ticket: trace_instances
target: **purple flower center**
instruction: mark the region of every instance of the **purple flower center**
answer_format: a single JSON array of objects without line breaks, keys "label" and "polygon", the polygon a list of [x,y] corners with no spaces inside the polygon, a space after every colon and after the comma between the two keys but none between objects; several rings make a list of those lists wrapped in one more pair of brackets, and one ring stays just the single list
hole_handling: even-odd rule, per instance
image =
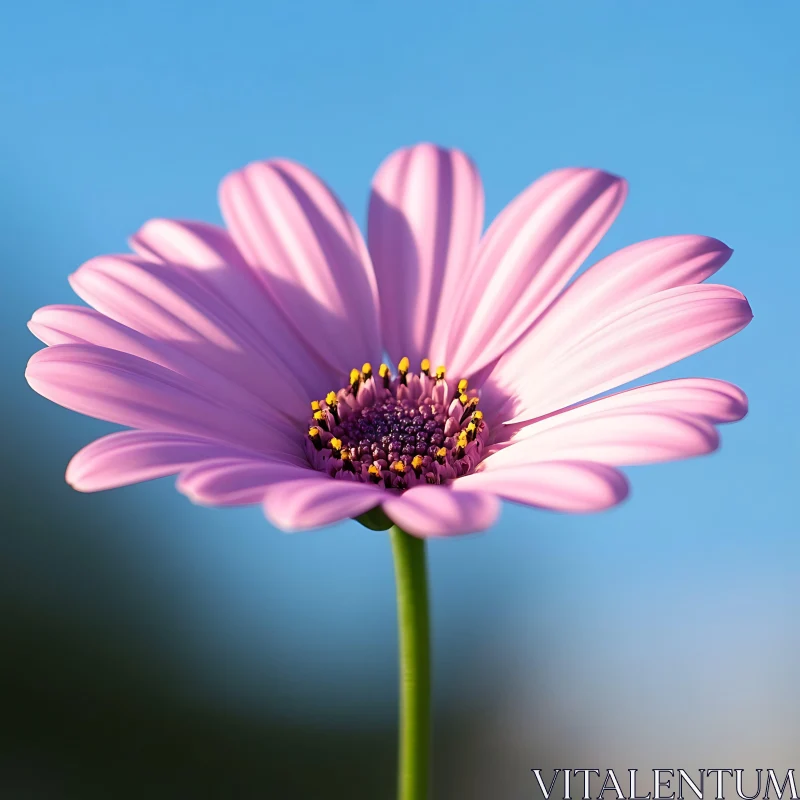
[{"label": "purple flower center", "polygon": [[378,376],[374,375],[369,364],[351,372],[350,384],[337,392],[330,392],[323,401],[313,402],[306,450],[312,466],[337,478],[382,484],[387,488],[403,490],[419,483],[441,484],[472,471],[483,455],[488,429],[479,410],[477,393],[468,390],[467,381],[448,382],[443,366],[431,374],[429,360],[423,360],[419,374],[410,374],[408,358],[399,362],[397,375],[393,377],[388,367],[382,364]]}]

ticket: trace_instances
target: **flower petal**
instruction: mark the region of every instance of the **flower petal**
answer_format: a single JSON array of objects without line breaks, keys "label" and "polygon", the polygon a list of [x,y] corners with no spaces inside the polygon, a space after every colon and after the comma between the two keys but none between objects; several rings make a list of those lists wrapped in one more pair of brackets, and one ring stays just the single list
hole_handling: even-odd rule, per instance
[{"label": "flower petal", "polygon": [[701,283],[723,266],[733,251],[717,239],[702,236],[683,235],[657,238],[632,245],[616,252],[597,263],[581,275],[559,296],[520,344],[529,360],[539,361],[549,355],[566,350],[576,338],[600,319],[640,299],[673,288]]},{"label": "flower petal", "polygon": [[737,290],[724,286],[701,284],[670,289],[640,299],[593,322],[572,339],[568,347],[533,362],[525,341],[504,357],[492,374],[492,381],[486,385],[487,405],[499,406],[498,394],[510,398],[498,414],[510,424],[535,418],[596,395],[673,363],[709,347],[735,334],[751,322],[752,313],[745,297]]},{"label": "flower petal", "polygon": [[681,378],[663,381],[636,387],[557,411],[532,421],[504,426],[505,436],[517,440],[527,435],[559,424],[564,417],[572,420],[610,411],[621,413],[628,411],[642,413],[661,410],[700,418],[716,424],[729,423],[742,419],[748,412],[748,399],[742,389],[730,382],[709,378]]},{"label": "flower petal", "polygon": [[465,491],[457,493],[449,486],[420,485],[383,501],[383,508],[390,519],[408,533],[421,537],[437,537],[463,534],[485,530],[494,523],[499,513],[500,505],[496,497],[476,486],[475,492]]},{"label": "flower petal", "polygon": [[266,487],[263,499],[265,514],[272,523],[284,530],[303,530],[321,527],[357,516],[379,505],[385,494],[385,489],[369,484],[344,480],[336,480],[317,472],[313,477],[275,482]]},{"label": "flower petal", "polygon": [[[249,266],[225,229],[199,222],[164,219],[151,219],[130,240],[130,245],[141,257],[153,262],[190,268],[191,276],[227,306],[228,312],[243,331],[242,337],[252,340],[254,346],[276,355],[287,371],[296,373],[297,380],[312,397],[322,396],[341,377],[339,372],[323,364],[298,334],[295,327],[278,307],[269,292],[263,274]],[[299,364],[314,364],[314,369],[297,370]]]},{"label": "flower petal", "polygon": [[289,160],[254,163],[225,177],[220,188],[220,206],[233,239],[249,264],[264,276],[271,294],[290,320],[294,321],[300,334],[325,360],[345,375],[365,361],[379,361],[381,356],[377,284],[365,245],[355,222],[326,185],[310,171]]},{"label": "flower petal", "polygon": [[188,465],[203,460],[237,453],[241,456],[245,452],[222,442],[179,434],[135,430],[114,433],[103,437],[86,446],[74,456],[67,467],[66,480],[76,490],[86,492],[105,490],[175,474]]},{"label": "flower petal", "polygon": [[[205,364],[201,358],[166,341],[158,341],[125,326],[90,308],[79,306],[46,306],[35,312],[28,326],[37,337],[48,345],[73,344],[88,344],[130,354],[162,366],[190,379],[202,387],[208,396],[224,403],[233,410],[242,409],[262,417],[267,424],[286,425],[286,420],[271,404],[274,394],[265,399],[255,396],[251,392]],[[306,420],[308,407],[298,394],[292,407],[298,407],[299,419]]]},{"label": "flower petal", "polygon": [[489,492],[508,500],[540,508],[571,513],[584,513],[604,510],[621,502],[627,496],[629,488],[625,475],[612,467],[595,463],[576,461],[549,461],[475,473],[458,479],[453,484],[453,492]]},{"label": "flower petal", "polygon": [[194,502],[202,505],[227,506],[257,504],[263,500],[266,488],[271,484],[311,479],[314,473],[308,464],[303,465],[300,461],[290,463],[282,460],[235,456],[219,457],[201,462],[184,470],[178,479],[177,488]]},{"label": "flower petal", "polygon": [[505,426],[500,434],[508,437],[495,446],[501,448],[484,459],[482,469],[494,469],[521,463],[568,459],[590,460],[616,466],[649,463],[685,458],[712,452],[718,445],[718,435],[712,425],[739,420],[747,414],[747,397],[738,386],[716,379],[690,378],[665,381],[634,388],[562,410],[531,422]]},{"label": "flower petal", "polygon": [[611,395],[591,403],[595,409],[652,408],[663,408],[704,418],[716,424],[735,422],[741,419],[748,413],[748,398],[742,389],[732,383],[718,379],[704,378],[681,378],[645,385]]},{"label": "flower petal", "polygon": [[571,168],[552,172],[537,181],[515,199],[494,221],[483,238],[455,322],[451,327],[451,344],[455,352],[449,365],[455,374],[471,375],[492,362],[517,341],[539,317],[570,279],[609,228],[622,206],[627,192],[627,184],[623,179],[600,170]]},{"label": "flower petal", "polygon": [[240,324],[241,318],[197,280],[196,276],[178,265],[160,265],[131,256],[100,256],[82,265],[70,279],[72,287],[81,298],[105,315],[152,338],[168,342],[261,397],[269,398],[271,403],[296,418],[307,413],[308,394],[297,382],[293,370],[288,369],[274,353],[270,351],[248,326]]},{"label": "flower petal", "polygon": [[463,152],[423,144],[399,150],[388,157],[379,168],[374,178],[369,208],[368,242],[383,302],[382,312],[384,345],[395,363],[407,355],[415,366],[424,356],[433,359],[435,365],[448,363],[447,343],[459,297],[468,282],[483,223],[484,196],[480,176],[473,162]]},{"label": "flower petal", "polygon": [[[250,273],[249,267],[225,228],[201,222],[161,218],[154,218],[146,222],[129,240],[132,249],[140,256],[156,263],[190,266],[204,273],[235,266],[238,275]],[[253,276],[253,285],[259,285]]]},{"label": "flower petal", "polygon": [[526,427],[521,440],[515,440],[507,447],[486,457],[482,463],[486,470],[537,462],[560,460],[585,460],[616,466],[626,466],[675,460],[711,453],[718,447],[719,438],[713,424],[701,418],[659,409],[598,411],[587,416],[573,413],[584,411],[586,405]]},{"label": "flower petal", "polygon": [[77,412],[129,427],[194,435],[218,439],[262,452],[279,452],[300,456],[300,436],[292,436],[293,428],[264,424],[263,420],[243,411],[234,413],[222,403],[207,396],[202,387],[163,367],[132,355],[90,345],[64,344],[38,351],[29,361],[25,376],[33,389],[54,402]]}]

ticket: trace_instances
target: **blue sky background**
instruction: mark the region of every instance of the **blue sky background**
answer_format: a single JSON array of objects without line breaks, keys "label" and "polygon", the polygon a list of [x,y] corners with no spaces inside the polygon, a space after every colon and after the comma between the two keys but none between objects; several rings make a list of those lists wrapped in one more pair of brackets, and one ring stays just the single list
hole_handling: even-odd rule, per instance
[{"label": "blue sky background", "polygon": [[[800,4],[732,2],[367,3],[33,2],[5,8],[0,33],[0,227],[4,277],[0,301],[4,402],[27,457],[43,459],[31,497],[92,513],[120,508],[140,533],[107,531],[164,615],[177,615],[176,634],[197,668],[193,679],[247,705],[256,701],[264,663],[274,666],[288,705],[344,713],[334,682],[370,699],[351,716],[391,708],[395,637],[391,564],[386,538],[350,523],[323,532],[289,537],[270,528],[257,509],[222,511],[194,508],[166,481],[80,498],[62,485],[63,468],[74,451],[108,427],[58,408],[28,390],[23,365],[38,345],[23,326],[37,306],[74,301],[66,276],[92,255],[123,250],[126,237],[151,216],[219,220],[215,187],[224,173],[254,159],[284,155],[308,164],[330,182],[363,226],[369,181],[381,158],[398,146],[426,139],[464,149],[476,159],[484,178],[488,219],[538,175],[562,165],[596,166],[621,174],[631,182],[627,205],[591,260],[635,241],[663,234],[700,233],[719,237],[736,251],[718,278],[747,294],[756,317],[743,333],[660,374],[728,378],[746,389],[752,410],[745,422],[724,429],[722,451],[700,460],[630,470],[633,494],[623,507],[599,516],[572,519],[508,506],[491,534],[431,546],[441,695],[474,671],[513,678],[523,687],[528,669],[564,698],[555,707],[571,714],[569,697],[591,696],[597,721],[618,701],[662,703],[664,714],[680,715],[691,698],[737,692],[753,707],[800,708],[800,694],[784,660],[799,651],[797,580],[800,534],[798,515],[798,227],[800,58],[796,44]],[[712,679],[703,664],[738,640],[748,649]],[[58,601],[84,615],[96,612],[71,592]],[[30,581],[29,594],[53,602],[50,582]],[[46,562],[57,585],[59,562]]]}]

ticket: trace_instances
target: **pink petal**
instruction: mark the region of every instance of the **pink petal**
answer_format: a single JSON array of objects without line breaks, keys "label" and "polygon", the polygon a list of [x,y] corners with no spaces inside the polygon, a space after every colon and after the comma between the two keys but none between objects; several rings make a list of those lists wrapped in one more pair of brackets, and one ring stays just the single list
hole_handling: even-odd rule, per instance
[{"label": "pink petal", "polygon": [[[131,248],[142,257],[157,263],[170,263],[193,267],[203,273],[226,272],[230,268],[228,274],[239,276],[234,280],[241,280],[243,275],[251,278],[253,288],[260,288],[260,284],[250,270],[244,258],[225,229],[202,222],[155,218],[146,222],[130,239]],[[220,291],[225,292],[227,287],[220,281]]]},{"label": "pink petal", "polygon": [[520,463],[570,459],[589,460],[617,466],[657,462],[685,458],[711,452],[718,446],[718,436],[712,425],[740,420],[747,412],[747,398],[742,390],[728,382],[712,379],[693,378],[671,380],[634,388],[560,411],[531,422],[504,427],[511,444],[503,442],[499,446],[504,448],[484,459],[482,469],[494,469]]},{"label": "pink petal", "polygon": [[520,433],[524,437],[483,460],[483,468],[488,470],[542,461],[573,460],[591,461],[615,466],[644,464],[683,459],[712,452],[718,447],[719,439],[715,427],[705,419],[659,409],[597,411],[587,416],[580,414],[586,405],[528,426]]},{"label": "pink petal", "polygon": [[740,420],[748,413],[748,398],[738,386],[722,380],[707,378],[680,378],[640,386],[557,411],[532,421],[503,426],[506,433],[516,439],[523,438],[535,430],[540,431],[551,425],[558,425],[563,418],[576,419],[607,411],[647,413],[652,410],[674,412],[704,419],[715,424],[728,423]]},{"label": "pink petal", "polygon": [[270,292],[287,316],[296,322],[299,332],[320,355],[344,375],[365,361],[380,361],[381,353],[377,286],[368,254],[357,226],[339,201],[322,181],[304,167],[285,159],[252,164],[226,177],[220,186],[220,205],[233,239],[249,264],[263,275]]},{"label": "pink petal", "polygon": [[[261,417],[269,424],[285,425],[286,421],[270,403],[279,393],[272,393],[266,398],[258,397],[205,364],[203,360],[183,349],[165,341],[158,341],[125,326],[86,306],[46,306],[35,312],[28,326],[37,337],[48,345],[71,344],[90,344],[130,354],[162,366],[188,378],[202,387],[209,396],[224,403],[233,410],[242,409]],[[308,415],[308,406],[298,394],[290,408],[298,409],[298,419],[305,420]]]},{"label": "pink petal", "polygon": [[450,487],[440,486],[420,485],[383,501],[383,508],[390,519],[408,533],[421,537],[436,537],[470,533],[485,530],[495,522],[500,510],[500,503],[491,493],[485,494],[479,486],[474,493],[467,491],[456,493]]},{"label": "pink petal", "polygon": [[708,378],[683,378],[654,383],[615,394],[594,402],[594,407],[614,408],[655,407],[670,409],[704,418],[716,424],[733,422],[741,419],[748,413],[748,398],[741,388],[726,381]]},{"label": "pink petal", "polygon": [[138,431],[124,431],[105,436],[93,442],[78,452],[69,463],[66,473],[66,481],[78,491],[91,492],[114,488],[175,474],[187,465],[203,460],[237,453],[237,449],[218,441],[162,432]]},{"label": "pink petal", "polygon": [[451,327],[451,344],[455,351],[450,365],[454,374],[474,374],[500,356],[533,324],[579,268],[613,222],[626,198],[627,184],[623,179],[598,170],[573,168],[555,171],[537,181],[515,199],[494,221],[482,240],[455,323]]},{"label": "pink petal", "polygon": [[395,363],[407,355],[415,366],[423,357],[430,357],[436,364],[449,364],[447,343],[459,297],[467,286],[483,223],[483,189],[477,168],[463,152],[422,144],[396,151],[384,161],[375,175],[369,207],[368,234],[369,246],[383,302],[382,312],[384,344]]},{"label": "pink petal", "polygon": [[686,235],[657,238],[632,245],[614,253],[597,263],[577,278],[555,301],[534,328],[518,345],[524,348],[527,360],[540,360],[547,355],[566,350],[577,337],[603,317],[638,300],[668,289],[702,283],[728,261],[732,251],[720,241],[709,237]]},{"label": "pink petal", "polygon": [[492,374],[492,382],[487,385],[487,405],[497,404],[496,395],[505,394],[511,399],[499,413],[512,423],[534,418],[603,392],[673,363],[709,347],[735,334],[747,325],[753,316],[745,296],[730,287],[703,284],[694,286],[681,286],[639,299],[592,322],[573,337],[567,347],[547,354],[538,361],[529,353],[528,344],[535,349],[535,337],[517,347],[505,357]]},{"label": "pink petal", "polygon": [[245,412],[231,413],[231,409],[207,396],[202,387],[163,367],[128,354],[89,345],[65,344],[41,350],[30,359],[25,376],[33,389],[54,402],[77,412],[129,427],[187,434],[219,439],[261,452],[279,452],[300,456],[300,435],[289,426],[265,425],[262,420]]},{"label": "pink petal", "polygon": [[266,487],[264,495],[264,507],[267,518],[278,527],[285,530],[303,530],[325,526],[347,519],[354,518],[379,505],[385,494],[385,489],[370,484],[333,479],[321,473],[317,473],[313,477],[276,482]]},{"label": "pink petal", "polygon": [[227,506],[256,504],[262,502],[267,487],[276,483],[281,484],[299,479],[311,480],[315,474],[309,465],[298,462],[289,463],[273,459],[229,456],[203,461],[184,470],[178,479],[177,488],[194,502],[202,505]]},{"label": "pink petal", "polygon": [[540,508],[572,513],[583,513],[604,510],[621,502],[628,495],[628,484],[624,475],[613,467],[588,462],[574,461],[557,461],[553,462],[542,462],[476,473],[457,479],[453,485],[453,492],[489,492],[511,501]]},{"label": "pink petal", "polygon": [[[163,219],[151,219],[130,240],[131,246],[140,256],[156,263],[191,267],[191,276],[227,307],[226,313],[235,318],[237,327],[242,330],[241,337],[251,340],[254,347],[275,354],[285,369],[296,374],[296,378],[311,397],[321,396],[342,376],[322,364],[301,338],[270,295],[262,276],[247,264],[228,233],[223,228],[198,222]],[[298,365],[314,365],[314,369],[298,369]]]},{"label": "pink petal", "polygon": [[168,342],[244,387],[257,396],[270,399],[270,403],[296,417],[306,414],[308,395],[297,382],[294,375],[248,326],[242,325],[237,313],[200,283],[194,274],[176,265],[158,265],[135,257],[101,256],[86,263],[71,277],[70,283],[79,296],[103,314],[152,338]]}]

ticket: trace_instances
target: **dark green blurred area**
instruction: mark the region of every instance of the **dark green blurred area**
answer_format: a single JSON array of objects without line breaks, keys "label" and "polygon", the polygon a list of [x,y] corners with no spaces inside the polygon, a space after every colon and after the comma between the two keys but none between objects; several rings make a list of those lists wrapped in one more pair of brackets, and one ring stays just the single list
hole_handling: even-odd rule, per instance
[{"label": "dark green blurred area", "polygon": [[[3,646],[0,674],[2,721],[0,728],[0,797],[5,798],[316,798],[377,798],[393,796],[395,739],[393,719],[380,726],[339,727],[321,714],[318,724],[298,721],[268,707],[248,715],[185,690],[192,670],[169,639],[170,623],[157,599],[149,598],[145,572],[132,570],[107,533],[112,528],[123,535],[130,521],[111,495],[84,497],[64,486],[48,485],[46,492],[33,492],[47,474],[61,474],[59,466],[46,459],[33,463],[5,459],[2,478],[3,535],[0,574],[0,624]],[[439,738],[453,753],[439,752],[441,785],[447,785],[449,769],[458,769],[458,741],[470,733],[469,719],[456,719],[445,711],[438,721]],[[12,440],[9,452],[20,452],[21,442]]]},{"label": "dark green blurred area", "polygon": [[[188,630],[192,616],[175,596],[169,596],[169,574],[148,563],[138,539],[168,536],[170,531],[152,530],[154,515],[139,512],[124,491],[81,496],[67,486],[62,475],[72,453],[109,428],[52,405],[32,392],[23,378],[27,358],[41,346],[24,327],[32,312],[44,302],[75,302],[67,283],[40,285],[54,257],[67,273],[76,256],[60,252],[57,230],[44,241],[32,227],[36,208],[18,200],[1,208],[0,252],[13,278],[0,298],[0,387],[3,399],[3,454],[0,478],[0,794],[1,800],[108,800],[112,798],[393,798],[395,781],[396,721],[392,714],[362,714],[364,699],[352,683],[345,703],[354,713],[339,716],[322,707],[295,714],[272,687],[268,664],[260,682],[264,688],[257,707],[244,709],[199,686],[195,676],[209,665],[193,665]],[[466,750],[481,745],[475,729],[482,711],[464,711],[462,707],[483,708],[462,695],[458,710],[438,709],[436,735],[437,797],[450,797],[456,776],[464,775]],[[387,708],[393,707],[396,684],[390,675],[383,690]],[[325,665],[314,664],[300,677],[312,680]],[[263,608],[264,615],[280,613],[280,609]]]},{"label": "dark green blurred area", "polygon": [[[87,437],[67,423],[72,416],[34,396],[23,380],[25,361],[38,345],[23,327],[35,307],[34,290],[25,282],[11,282],[4,295],[0,322],[4,345],[0,362],[4,410],[0,513],[0,799],[35,800],[134,798],[392,797],[395,742],[392,719],[379,727],[338,727],[322,715],[300,722],[284,711],[270,712],[269,701],[250,714],[227,707],[220,699],[190,691],[192,664],[181,648],[181,620],[153,587],[145,564],[119,547],[119,540],[138,535],[136,514],[114,494],[81,497],[62,481],[66,459]],[[36,252],[37,237],[26,235],[24,209],[10,209],[0,232],[0,253],[15,270],[34,270],[44,254]],[[264,674],[264,684],[269,692],[270,675]]]},{"label": "dark green blurred area", "polygon": [[[331,796],[330,787],[349,787],[343,797],[378,797],[393,769],[394,740],[391,730],[349,732],[298,725],[269,717],[245,719],[212,706],[193,705],[183,694],[181,669],[155,624],[147,634],[141,615],[158,615],[158,606],[142,609],[145,588],[129,578],[118,554],[88,547],[102,540],[102,530],[126,525],[124,520],[111,515],[105,502],[90,518],[76,513],[83,503],[69,500],[67,487],[48,497],[32,494],[29,487],[41,485],[43,466],[4,463],[1,488],[4,523],[0,609],[3,651],[0,669],[2,720],[2,755],[0,759],[0,796],[14,798],[204,797]],[[76,619],[72,613],[59,613],[58,602],[36,602],[35,597],[83,591],[91,584],[84,601],[103,610],[92,619]],[[72,598],[64,597],[62,609],[74,606]],[[33,591],[36,581],[42,581],[46,591]]]}]

